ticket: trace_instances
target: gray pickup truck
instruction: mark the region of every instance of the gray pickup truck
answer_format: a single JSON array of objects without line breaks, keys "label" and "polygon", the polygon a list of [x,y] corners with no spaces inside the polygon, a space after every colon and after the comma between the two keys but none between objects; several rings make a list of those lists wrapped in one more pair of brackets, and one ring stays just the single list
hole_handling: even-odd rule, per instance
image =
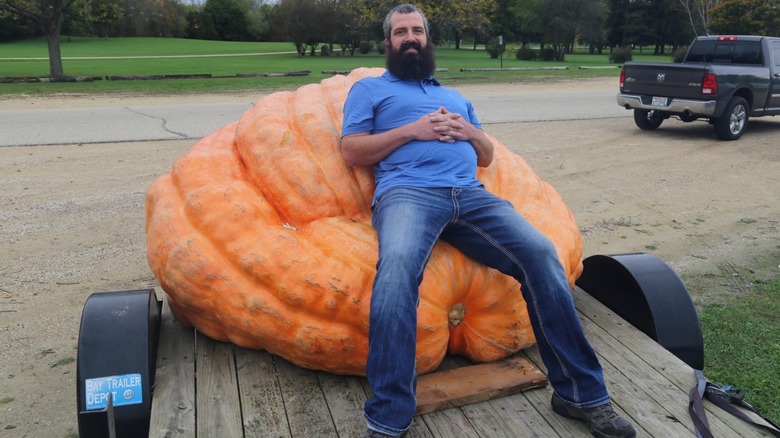
[{"label": "gray pickup truck", "polygon": [[780,38],[755,36],[702,36],[694,39],[681,63],[656,63],[626,62],[622,69],[620,79],[620,92],[617,96],[618,105],[634,110],[634,119],[637,126],[644,130],[653,130],[659,127],[664,120],[673,116],[685,122],[706,119],[714,126],[717,137],[724,140],[735,140],[741,137],[747,126],[750,117],[780,115]]}]

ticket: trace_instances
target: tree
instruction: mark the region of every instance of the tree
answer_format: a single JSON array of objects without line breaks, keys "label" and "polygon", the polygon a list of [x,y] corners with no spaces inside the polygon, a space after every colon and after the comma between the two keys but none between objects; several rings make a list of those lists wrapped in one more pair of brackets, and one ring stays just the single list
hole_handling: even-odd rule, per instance
[{"label": "tree", "polygon": [[26,17],[34,22],[41,30],[46,37],[48,47],[50,70],[50,76],[55,79],[60,79],[64,78],[64,74],[61,55],[60,40],[59,40],[65,11],[72,5],[75,0],[0,0],[0,9],[4,9],[10,11],[11,13]]},{"label": "tree", "polygon": [[679,0],[689,19],[690,24],[695,35],[709,35],[709,28],[712,12],[723,0]]},{"label": "tree", "polygon": [[251,2],[250,8],[248,12],[248,26],[247,30],[249,39],[263,41],[270,39],[270,28],[269,15],[271,6],[261,1],[256,0]]},{"label": "tree", "polygon": [[778,8],[776,0],[725,0],[713,10],[709,28],[716,34],[731,34],[780,35],[780,8]]},{"label": "tree", "polygon": [[4,7],[0,1],[0,42],[30,38],[40,34],[36,26],[24,17],[13,13]]},{"label": "tree", "polygon": [[207,0],[203,9],[204,14],[212,20],[218,39],[232,41],[243,41],[248,39],[247,34],[249,22],[248,17],[250,6],[248,2],[243,0]]},{"label": "tree", "polygon": [[543,47],[550,45],[553,60],[563,60],[567,51],[573,46],[578,36],[586,34],[595,39],[603,33],[602,26],[602,9],[599,0],[533,0],[528,1],[518,0],[509,9],[519,24],[518,31],[524,45],[531,41],[539,41]]},{"label": "tree", "polygon": [[610,47],[626,47],[654,45],[654,54],[664,53],[666,45],[671,44],[673,48],[689,42],[691,34],[684,31],[686,19],[686,14],[679,4],[679,0],[609,0],[609,11],[607,17],[607,42]]},{"label": "tree", "polygon": [[334,42],[340,45],[342,54],[348,53],[353,57],[360,44],[362,34],[364,34],[359,24],[361,15],[361,11],[360,4],[356,1],[346,1],[340,3],[336,13],[336,19],[334,25]]},{"label": "tree", "polygon": [[91,8],[90,12],[89,21],[92,25],[94,31],[100,36],[107,38],[112,34],[111,30],[114,25],[120,21],[123,15],[123,11],[121,7],[116,1],[110,0],[93,0],[90,4]]},{"label": "tree", "polygon": [[609,0],[609,11],[607,15],[607,43],[611,48],[618,47],[623,47],[627,45],[628,28],[630,13],[630,4],[629,0]]},{"label": "tree", "polygon": [[453,2],[453,9],[452,23],[456,38],[456,43],[455,48],[459,50],[462,37],[469,32],[473,34],[475,43],[486,38],[492,32],[493,28],[490,17],[494,15],[498,8],[497,0],[460,0]]},{"label": "tree", "polygon": [[599,1],[591,2],[587,5],[588,10],[583,15],[582,22],[578,30],[578,36],[583,43],[588,45],[592,54],[597,50],[600,55],[606,43],[606,31],[605,27],[606,15],[605,10],[606,6],[604,0]]},{"label": "tree", "polygon": [[314,54],[318,45],[324,42],[330,42],[337,37],[337,28],[343,28],[343,24],[338,24],[337,13],[339,0],[281,0],[271,12],[271,19],[273,32],[276,38],[282,41],[293,41],[299,56],[305,56],[307,51]]},{"label": "tree", "polygon": [[650,21],[655,36],[653,41],[655,45],[654,54],[665,54],[665,45],[671,45],[673,51],[680,46],[687,45],[695,35],[691,32],[686,32],[686,14],[682,9],[678,0],[661,0],[652,2],[648,12],[651,17]]}]

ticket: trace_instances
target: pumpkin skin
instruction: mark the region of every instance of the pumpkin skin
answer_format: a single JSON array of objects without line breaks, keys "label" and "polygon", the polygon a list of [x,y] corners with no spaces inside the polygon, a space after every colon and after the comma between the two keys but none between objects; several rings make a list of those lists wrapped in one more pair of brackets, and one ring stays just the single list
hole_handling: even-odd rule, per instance
[{"label": "pumpkin skin", "polygon": [[[278,92],[262,98],[237,121],[201,139],[148,189],[146,203],[147,256],[150,267],[166,293],[171,310],[182,325],[193,326],[210,338],[276,354],[302,367],[342,374],[364,375],[368,348],[368,312],[377,255],[376,235],[371,225],[370,204],[374,189],[373,168],[346,166],[339,151],[343,103],[352,84],[362,77],[382,75],[384,69],[357,69],[347,76],[335,76],[290,92]],[[535,343],[518,281],[472,261],[446,243],[438,243],[431,257],[419,291],[417,365],[419,374],[435,371],[446,353],[463,355],[479,363],[503,358]],[[478,169],[478,177],[487,189],[508,200],[555,245],[571,286],[581,273],[582,239],[571,212],[557,192],[535,174],[526,162],[489,135],[496,148],[492,166]]]}]

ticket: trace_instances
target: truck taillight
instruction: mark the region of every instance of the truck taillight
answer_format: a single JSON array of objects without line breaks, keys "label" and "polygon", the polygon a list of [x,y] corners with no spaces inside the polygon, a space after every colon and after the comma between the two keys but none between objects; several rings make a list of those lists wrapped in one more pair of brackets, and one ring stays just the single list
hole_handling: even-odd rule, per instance
[{"label": "truck taillight", "polygon": [[735,36],[721,36],[717,38],[720,41],[737,41],[737,37]]},{"label": "truck taillight", "polygon": [[717,75],[710,73],[704,75],[704,80],[702,86],[702,95],[713,95],[717,94],[718,88],[717,79]]},{"label": "truck taillight", "polygon": [[621,71],[619,82],[619,86],[621,90],[623,89],[625,81],[625,76],[626,74],[625,69],[624,67]]}]

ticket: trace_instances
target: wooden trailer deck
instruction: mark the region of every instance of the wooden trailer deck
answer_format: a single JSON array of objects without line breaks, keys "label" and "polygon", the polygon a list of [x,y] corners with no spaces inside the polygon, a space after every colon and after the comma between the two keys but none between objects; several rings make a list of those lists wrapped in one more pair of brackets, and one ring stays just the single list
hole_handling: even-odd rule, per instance
[{"label": "wooden trailer deck", "polygon": [[[292,437],[362,437],[365,433],[362,405],[366,398],[367,385],[364,378],[340,376],[298,368],[287,361],[262,351],[253,351],[208,339],[180,326],[164,305],[160,333],[149,437]],[[695,383],[694,370],[583,291],[577,288],[573,294],[586,334],[600,357],[615,407],[633,420],[639,437],[695,437],[688,411],[688,392]],[[494,399],[417,416],[408,437],[591,437],[584,424],[562,418],[552,412],[549,403],[552,389],[546,386]],[[770,436],[705,401],[710,426],[716,438]],[[519,353],[544,372],[536,347]],[[443,367],[459,367],[463,359],[447,358]]]}]

